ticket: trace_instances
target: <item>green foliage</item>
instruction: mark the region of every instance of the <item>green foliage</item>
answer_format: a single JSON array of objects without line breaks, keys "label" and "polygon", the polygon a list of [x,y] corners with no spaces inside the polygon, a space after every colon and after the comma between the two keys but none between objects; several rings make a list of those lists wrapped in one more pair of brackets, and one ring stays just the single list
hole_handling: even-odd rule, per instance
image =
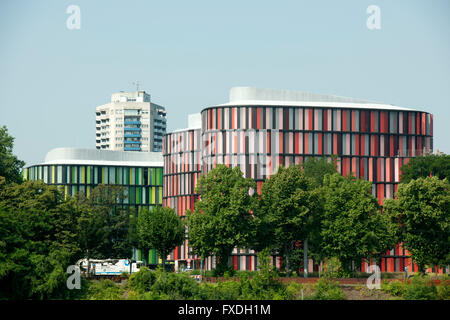
[{"label": "green foliage", "polygon": [[322,274],[323,277],[328,278],[348,278],[352,276],[353,276],[353,274],[342,267],[342,263],[340,261],[337,257],[332,257],[325,260],[323,273]]},{"label": "green foliage", "polygon": [[241,272],[238,279],[220,281],[214,284],[210,283],[199,283],[185,273],[167,273],[160,270],[150,271],[144,268],[130,277],[128,286],[131,290],[130,299],[202,299],[225,300],[249,299],[254,300],[267,299],[271,300],[276,299],[289,299],[293,294],[286,291],[286,286],[280,282],[274,277],[274,273],[271,269],[265,256],[269,257],[267,249],[260,257],[260,261],[262,261],[261,271],[253,273],[251,279],[248,272]]},{"label": "green foliage", "polygon": [[247,247],[251,234],[250,213],[254,210],[255,204],[255,197],[250,195],[249,192],[256,189],[256,183],[251,179],[245,179],[239,167],[231,168],[224,165],[218,165],[205,176],[200,178],[197,185],[196,190],[200,195],[200,200],[196,202],[195,211],[194,213],[187,212],[187,221],[189,232],[189,242],[195,253],[199,255],[203,258],[213,254],[217,257],[217,269],[220,271],[225,271],[228,261],[228,257],[234,247]]},{"label": "green foliage", "polygon": [[241,286],[240,282],[230,280],[228,281],[220,282],[216,284],[204,283],[201,286],[201,298],[205,300],[238,300],[241,295]]},{"label": "green foliage", "polygon": [[135,244],[133,225],[133,221],[134,209],[124,208],[121,205],[125,197],[124,191],[124,187],[116,185],[99,185],[92,190],[90,197],[87,197],[81,192],[67,201],[67,205],[72,210],[77,212],[77,228],[76,233],[84,256],[88,258],[93,257],[100,259],[124,257],[130,257],[132,248]]},{"label": "green foliage", "polygon": [[193,299],[198,298],[201,294],[199,284],[187,274],[183,273],[168,273],[159,268],[155,271],[151,271],[146,268],[142,268],[139,272],[131,276],[129,280],[128,287],[136,292],[132,296],[133,299],[163,299],[170,300]]},{"label": "green foliage", "polygon": [[[302,298],[302,289],[304,289],[304,287],[302,284],[294,282],[290,282],[286,287],[286,294],[288,299],[291,300],[301,300]],[[303,299],[305,299],[305,293],[303,296]]]},{"label": "green foliage", "polygon": [[198,296],[199,292],[199,286],[197,282],[187,274],[168,273],[156,270],[156,280],[151,290],[159,294],[163,294],[167,296],[170,300],[193,299]]},{"label": "green foliage", "polygon": [[59,204],[61,196],[57,189],[46,185],[41,182],[29,182],[18,185],[14,184],[2,187],[0,191],[0,299],[46,299],[53,298],[58,299],[70,296],[66,287],[66,267],[74,262],[79,252],[73,232],[73,214]]},{"label": "green foliage", "polygon": [[177,245],[181,245],[185,238],[185,232],[183,224],[173,209],[157,206],[152,209],[153,210],[144,209],[140,212],[137,221],[137,235],[139,246],[146,251],[153,248],[157,250],[163,261],[163,268],[165,265],[165,260],[167,256]]},{"label": "green foliage", "polygon": [[403,241],[406,248],[410,253],[423,273],[427,265],[448,265],[450,261],[449,247],[450,239],[450,185],[447,179],[440,180],[436,177],[428,177],[412,180],[406,184],[400,184],[397,193],[397,200],[392,199],[386,202],[384,208],[385,215],[389,217],[395,223],[399,226],[396,236],[399,241]]},{"label": "green foliage", "polygon": [[119,300],[123,299],[123,289],[122,289],[112,281],[108,279],[100,280],[90,284],[87,294],[87,300]]},{"label": "green foliage", "polygon": [[129,214],[113,206],[120,192],[104,187],[94,189],[93,194],[94,198],[88,199],[81,195],[64,200],[62,194],[56,187],[47,185],[40,181],[26,181],[20,184],[3,184],[0,188],[0,299],[63,299],[80,296],[80,290],[68,290],[66,286],[67,274],[65,270],[83,256],[101,258],[128,255],[131,250],[130,244],[126,242]]},{"label": "green foliage", "polygon": [[401,297],[406,293],[407,287],[407,283],[403,281],[393,281],[387,282],[389,281],[383,281],[381,285],[381,290],[390,294],[396,297]]},{"label": "green foliage", "polygon": [[234,277],[236,278],[240,278],[245,276],[252,277],[258,274],[258,271],[240,270],[238,270],[234,272]]},{"label": "green foliage", "polygon": [[263,276],[265,279],[269,280],[274,278],[278,275],[276,275],[275,267],[270,264],[271,257],[269,248],[265,248],[259,252],[257,256],[258,261],[259,275]]},{"label": "green foliage", "polygon": [[383,281],[381,286],[381,290],[390,294],[396,297],[400,297],[407,300],[426,300],[445,299],[449,299],[450,290],[448,289],[449,285],[444,282],[437,286],[435,286],[431,279],[420,275],[416,275],[410,279],[409,283],[405,281],[390,281],[392,282]]},{"label": "green foliage", "polygon": [[436,287],[432,281],[422,276],[416,276],[411,279],[411,282],[407,286],[406,291],[403,296],[405,300],[435,300],[437,297],[437,291]]},{"label": "green foliage", "polygon": [[5,177],[5,184],[18,183],[22,183],[22,177],[20,172],[25,163],[17,158],[12,152],[13,146],[14,138],[8,134],[8,130],[6,126],[2,126],[0,129],[0,177]]},{"label": "green foliage", "polygon": [[267,248],[262,250],[258,253],[259,271],[253,276],[249,278],[248,274],[242,274],[239,281],[241,288],[241,298],[244,299],[267,300],[272,300],[286,298],[287,296],[285,285],[278,281],[278,278],[274,269],[270,264],[270,252]]},{"label": "green foliage", "polygon": [[406,164],[401,167],[401,171],[402,173],[400,179],[400,183],[408,183],[412,180],[420,178],[425,178],[430,176],[435,176],[439,179],[450,179],[450,155],[443,154],[439,155],[430,154],[428,155],[412,158]]},{"label": "green foliage", "polygon": [[222,276],[227,279],[234,276],[235,272],[234,268],[231,266],[230,266],[223,264],[219,264],[216,268],[211,271],[213,271],[212,276],[215,277],[220,277]]},{"label": "green foliage", "polygon": [[[253,248],[258,249],[266,247],[279,251],[285,258],[286,262],[286,269],[290,272],[290,261],[296,247],[296,243],[309,237],[311,232],[315,230],[318,225],[321,208],[321,193],[319,189],[315,188],[314,180],[305,176],[300,166],[295,165],[287,168],[282,167],[263,184],[261,194],[260,208],[255,212],[256,243]],[[298,268],[298,259],[293,259],[297,261]]]},{"label": "green foliage", "polygon": [[312,179],[315,183],[316,187],[320,187],[323,186],[323,181],[326,174],[331,174],[337,173],[336,164],[337,159],[336,155],[331,157],[331,162],[328,162],[328,160],[325,156],[321,158],[309,157],[302,165],[305,176]]},{"label": "green foliage", "polygon": [[444,281],[443,281],[438,285],[436,286],[437,292],[437,296],[436,298],[440,300],[450,300],[450,286],[448,282]]},{"label": "green foliage", "polygon": [[53,214],[59,206],[63,199],[60,191],[54,186],[47,185],[41,181],[26,181],[20,184],[3,185],[0,189],[0,202],[2,207],[15,210],[28,210],[30,209],[43,211],[47,211]]},{"label": "green foliage", "polygon": [[338,282],[325,278],[320,278],[315,285],[315,290],[314,294],[312,298],[316,300],[345,300],[346,298],[344,293],[340,287]]},{"label": "green foliage", "polygon": [[150,271],[149,269],[145,267],[141,267],[139,271],[139,272],[132,274],[129,279],[128,284],[129,288],[138,292],[143,293],[147,291],[150,291],[152,287],[156,280],[156,276],[154,271]]},{"label": "green foliage", "polygon": [[349,271],[351,267],[351,261],[360,261],[364,258],[377,258],[384,252],[395,245],[395,238],[392,232],[392,222],[385,216],[380,214],[377,199],[371,194],[372,186],[371,182],[358,179],[350,176],[344,177],[338,174],[324,176],[325,203],[320,234],[320,243],[318,255],[324,257],[337,257],[341,262],[344,270]]}]

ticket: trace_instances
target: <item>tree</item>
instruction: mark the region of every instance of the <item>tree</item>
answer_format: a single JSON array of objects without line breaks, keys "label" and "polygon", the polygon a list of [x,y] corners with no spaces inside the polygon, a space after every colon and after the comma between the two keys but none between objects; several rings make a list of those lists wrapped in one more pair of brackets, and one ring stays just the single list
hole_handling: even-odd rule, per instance
[{"label": "tree", "polygon": [[210,229],[207,225],[207,221],[201,213],[196,214],[190,210],[187,210],[186,213],[187,232],[189,240],[189,246],[192,248],[193,252],[201,258],[201,272],[203,272],[203,263],[204,259],[212,255],[214,250],[214,234],[209,233]]},{"label": "tree", "polygon": [[0,176],[3,176],[5,179],[7,184],[15,182],[19,183],[23,180],[20,172],[25,163],[12,154],[14,138],[8,134],[7,126],[2,126],[0,129]]},{"label": "tree", "polygon": [[372,186],[371,182],[358,179],[352,176],[344,177],[337,173],[332,175],[326,175],[324,179],[325,202],[320,235],[321,239],[319,257],[337,257],[341,262],[344,269],[350,272],[352,261],[360,263],[363,258],[372,258],[379,259],[382,253],[395,245],[395,238],[392,232],[393,228],[388,216],[380,214],[377,199],[371,194]]},{"label": "tree", "polygon": [[[298,268],[299,261],[296,243],[300,240],[305,241],[316,228],[321,208],[321,194],[319,189],[315,188],[316,184],[314,179],[306,177],[300,166],[295,165],[287,168],[280,167],[277,172],[264,182],[261,193],[260,209],[256,211],[255,216],[258,222],[257,231],[258,235],[255,239],[260,239],[259,248],[266,246],[281,253],[285,258],[287,271],[290,272],[290,261],[295,260]],[[297,253],[294,259],[293,252]]]},{"label": "tree", "polygon": [[239,167],[230,168],[225,165],[219,165],[204,176],[199,179],[196,190],[200,196],[200,200],[196,202],[194,213],[188,215],[189,242],[194,251],[202,255],[209,254],[214,254],[217,258],[217,265],[216,269],[219,274],[227,269],[229,255],[235,247],[243,247],[248,246],[251,226],[250,222],[255,206],[255,197],[249,194],[256,189],[256,184],[252,179],[244,178],[242,173]]},{"label": "tree", "polygon": [[53,186],[49,186],[40,181],[28,181],[19,185],[14,183],[0,187],[0,298],[15,299],[44,298],[59,298],[66,297],[69,293],[65,286],[67,265],[75,263],[79,251],[74,234],[74,228],[72,212],[62,207],[60,201],[62,197],[59,191]]},{"label": "tree", "polygon": [[396,195],[398,199],[390,199],[385,201],[384,208],[384,212],[399,226],[397,235],[399,242],[403,240],[405,248],[411,253],[414,260],[417,264],[420,272],[424,272],[427,265],[446,265],[450,264],[449,244],[450,242],[450,185],[447,179],[439,180],[438,177],[412,179],[409,183],[400,183]]},{"label": "tree", "polygon": [[163,267],[164,271],[166,258],[175,247],[182,244],[185,239],[185,231],[184,226],[179,216],[176,215],[175,211],[171,208],[156,206],[152,210],[144,209],[138,215],[136,228],[137,232],[138,242],[141,248],[147,252],[151,249],[156,249],[162,259]]},{"label": "tree", "polygon": [[[75,205],[75,209],[79,211],[78,220],[78,232],[79,240],[84,246],[87,256],[99,258],[115,258],[130,257],[134,243],[132,230],[133,226],[132,221],[134,214],[134,209],[125,207],[122,204],[126,196],[124,187],[116,185],[99,185],[92,190],[88,198],[81,192],[74,197]],[[87,250],[90,250],[88,255]]]},{"label": "tree", "polygon": [[337,173],[336,165],[335,164],[337,160],[335,155],[331,157],[332,162],[328,162],[328,159],[325,157],[320,158],[310,157],[302,164],[303,171],[306,177],[311,178],[315,181],[317,187],[323,186],[323,182],[325,174],[332,174]]},{"label": "tree", "polygon": [[[327,157],[317,158],[313,157],[309,157],[302,165],[303,171],[306,177],[312,178],[315,182],[315,187],[318,188],[323,195],[323,184],[324,178],[327,173],[331,175],[338,172],[336,168],[336,164],[338,160],[336,155],[331,155],[331,161],[329,162]],[[320,252],[320,231],[316,228],[315,230],[311,230],[309,240],[306,249],[305,246],[303,251],[304,264],[308,263],[306,260],[309,251],[312,257],[315,257],[315,252]],[[291,259],[297,266],[301,258],[299,249],[295,249],[294,254]]]},{"label": "tree", "polygon": [[0,299],[41,299],[54,298],[58,299],[73,296],[76,290],[67,290],[66,285],[67,274],[66,270],[67,266],[73,264],[81,257],[93,255],[97,257],[115,257],[130,253],[131,247],[127,247],[128,215],[126,210],[111,207],[115,199],[121,195],[117,190],[116,194],[108,188],[102,188],[93,192],[94,198],[87,198],[81,194],[65,200],[57,187],[47,185],[40,181],[27,181],[20,184],[12,183],[8,185],[3,177],[0,181]]},{"label": "tree", "polygon": [[402,173],[400,179],[400,183],[407,183],[414,179],[422,177],[423,178],[431,176],[435,176],[441,179],[445,179],[450,180],[450,155],[443,154],[439,155],[430,154],[428,155],[412,158],[406,164],[401,167],[401,171]]}]

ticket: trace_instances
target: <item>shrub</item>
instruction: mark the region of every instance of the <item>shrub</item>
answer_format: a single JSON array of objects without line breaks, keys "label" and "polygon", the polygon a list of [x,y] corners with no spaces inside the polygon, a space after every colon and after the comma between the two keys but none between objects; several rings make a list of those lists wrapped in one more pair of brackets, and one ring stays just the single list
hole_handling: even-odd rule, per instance
[{"label": "shrub", "polygon": [[450,285],[444,281],[443,281],[436,287],[437,289],[437,299],[444,300],[450,300]]},{"label": "shrub", "polygon": [[161,300],[195,299],[201,297],[199,285],[188,273],[168,273],[161,270],[152,271],[146,268],[142,268],[140,271],[132,275],[129,280],[128,287],[136,292],[131,294],[130,299]]},{"label": "shrub", "polygon": [[167,298],[171,300],[190,299],[194,299],[198,297],[200,293],[199,284],[192,278],[188,275],[183,273],[179,274],[175,273],[168,273],[157,270],[155,273],[156,279],[152,287],[151,286],[151,291],[167,296]]},{"label": "shrub", "polygon": [[337,282],[325,278],[321,278],[316,282],[315,287],[315,293],[314,291],[313,299],[320,300],[345,300],[346,298],[344,293]]},{"label": "shrub", "polygon": [[437,297],[437,291],[436,287],[432,281],[428,280],[421,276],[416,276],[412,278],[411,283],[407,287],[407,289],[404,295],[404,298],[410,300],[435,300]]},{"label": "shrub", "polygon": [[238,270],[240,271],[235,271],[234,277],[241,278],[245,276],[252,277],[258,274],[258,272],[256,271]]},{"label": "shrub", "polygon": [[223,281],[225,282],[220,282],[214,285],[209,285],[205,284],[204,286],[207,290],[206,299],[211,300],[236,300],[240,298],[241,294],[241,283],[234,281]]},{"label": "shrub", "polygon": [[150,270],[146,267],[142,267],[138,272],[130,276],[128,283],[129,288],[130,288],[137,291],[141,293],[146,292],[151,290],[151,288],[155,282],[156,279],[155,272]]},{"label": "shrub", "polygon": [[198,269],[194,269],[196,270],[192,270],[186,273],[190,274],[188,275],[200,275],[201,273],[202,272]]},{"label": "shrub", "polygon": [[383,281],[381,285],[381,290],[390,294],[397,297],[402,297],[406,292],[407,288],[407,284],[403,281],[390,281],[392,282]]},{"label": "shrub", "polygon": [[347,278],[352,276],[351,272],[347,272],[343,269],[342,264],[338,258],[336,257],[332,257],[328,259],[324,265],[324,267],[323,276],[327,278],[342,278],[347,277]]},{"label": "shrub", "polygon": [[302,294],[301,292],[303,288],[303,285],[299,283],[294,282],[290,282],[286,287],[286,294],[288,299],[291,300],[298,300],[302,299]]},{"label": "shrub", "polygon": [[215,274],[214,270],[206,270],[205,272],[204,270],[205,277],[212,277],[216,276],[213,274]]},{"label": "shrub", "polygon": [[268,263],[264,262],[265,259],[260,259],[260,272],[255,273],[255,274],[250,280],[249,275],[250,274],[244,273],[241,275],[240,282],[242,299],[257,300],[274,300],[285,299],[287,298],[286,287],[283,283],[279,282],[277,275],[273,271]]},{"label": "shrub", "polygon": [[223,276],[226,278],[232,277],[234,275],[235,271],[232,266],[220,266],[212,270],[213,277],[219,277]]},{"label": "shrub", "polygon": [[106,280],[101,280],[91,283],[88,290],[87,297],[90,300],[119,300],[123,299],[123,290],[117,285],[112,281],[108,279],[104,279]]}]

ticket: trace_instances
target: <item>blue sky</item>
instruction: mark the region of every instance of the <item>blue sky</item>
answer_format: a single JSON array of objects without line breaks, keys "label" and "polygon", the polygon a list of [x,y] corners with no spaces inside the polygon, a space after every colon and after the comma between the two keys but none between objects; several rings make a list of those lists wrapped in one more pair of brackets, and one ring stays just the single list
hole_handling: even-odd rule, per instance
[{"label": "blue sky", "polygon": [[[151,94],[154,102],[165,106],[168,112],[168,130],[186,127],[188,115],[210,105],[228,102],[229,88],[236,86],[251,86],[325,93],[371,100],[427,111],[434,114],[434,148],[450,154],[450,18],[450,0],[416,1],[345,0],[341,1],[267,1],[261,0],[191,1],[91,1],[49,1],[1,0],[0,8],[0,125],[6,125],[15,139],[14,153],[29,165],[42,162],[47,152],[55,147],[95,147],[95,106],[109,102],[112,92],[134,90],[133,82],[138,79],[142,88]],[[78,5],[81,11],[81,29],[71,31],[65,26],[69,15],[65,11],[69,5]],[[379,5],[381,16],[381,30],[370,30],[365,26],[369,15],[365,12],[369,5]]]}]

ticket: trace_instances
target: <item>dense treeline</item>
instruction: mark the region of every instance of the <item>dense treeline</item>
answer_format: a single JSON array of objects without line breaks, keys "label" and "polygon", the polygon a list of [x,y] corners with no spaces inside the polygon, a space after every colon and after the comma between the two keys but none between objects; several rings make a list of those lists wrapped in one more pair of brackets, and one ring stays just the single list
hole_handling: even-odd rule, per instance
[{"label": "dense treeline", "polygon": [[18,184],[5,184],[4,178],[0,183],[0,298],[26,299],[31,298],[64,298],[71,294],[66,288],[67,266],[75,264],[79,258],[94,258],[129,257],[135,241],[135,235],[131,221],[132,215],[126,210],[115,206],[111,198],[115,194],[122,194],[121,189],[109,186],[99,186],[95,188],[91,197],[87,198],[81,194],[64,200],[61,193],[56,187],[47,185],[40,181],[29,181]]}]

